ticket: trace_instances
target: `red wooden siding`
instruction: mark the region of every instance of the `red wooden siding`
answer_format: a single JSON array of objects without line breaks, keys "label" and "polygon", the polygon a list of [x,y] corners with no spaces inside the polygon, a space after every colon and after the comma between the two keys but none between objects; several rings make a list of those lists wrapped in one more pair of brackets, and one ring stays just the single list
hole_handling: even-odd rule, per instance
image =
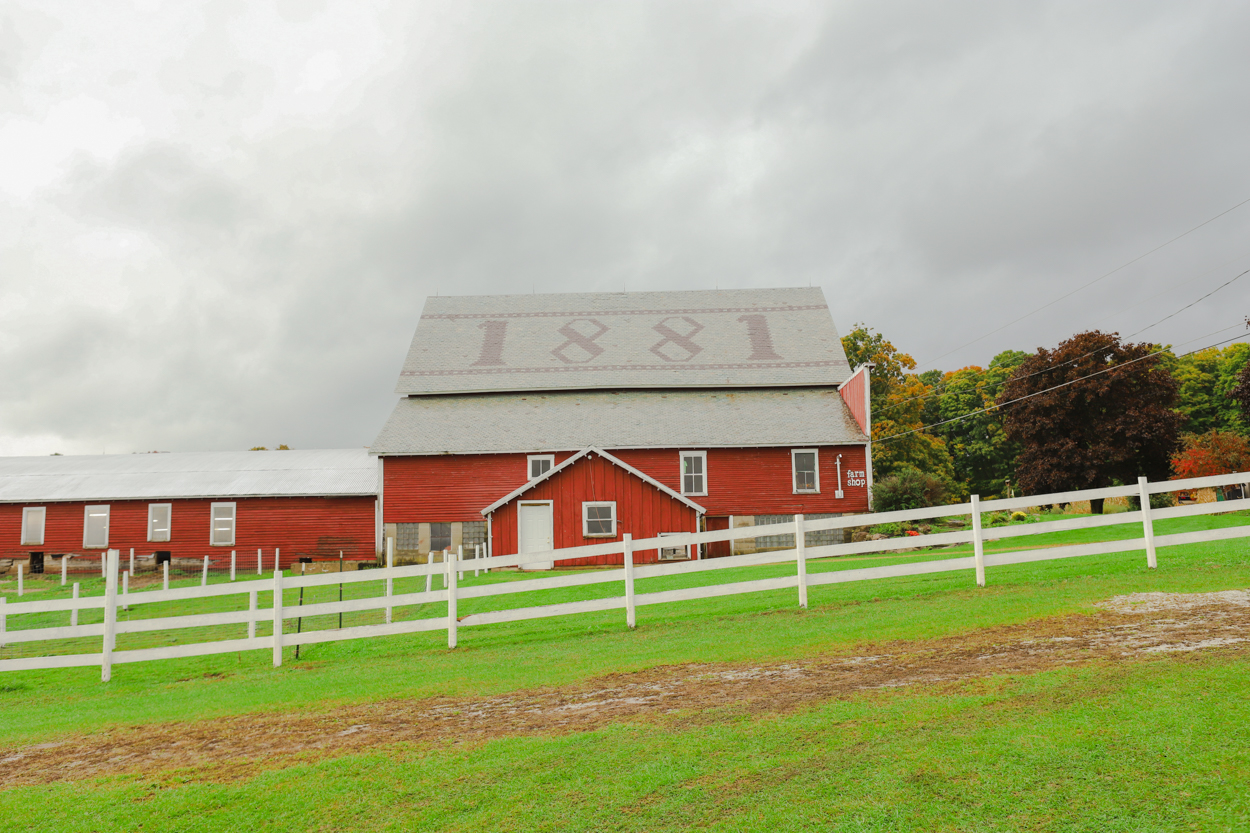
[{"label": "red wooden siding", "polygon": [[844,383],[839,392],[862,431],[869,435],[868,416],[868,398],[867,394],[868,370],[863,368]]},{"label": "red wooden siding", "polygon": [[[790,448],[707,449],[709,495],[690,498],[706,508],[710,515],[822,513],[860,513],[868,511],[867,486],[846,487],[846,472],[866,470],[864,445],[850,445],[819,448],[820,494],[793,494]],[[481,510],[528,482],[525,454],[500,454],[496,455],[401,456],[384,457],[384,522],[391,523],[445,522],[482,520]],[[605,450],[677,492],[680,488],[679,449],[645,450]],[[838,454],[842,455],[844,499],[835,499]],[[573,451],[555,454],[557,465],[572,455]]]},{"label": "red wooden siding", "polygon": [[[526,501],[553,500],[553,543],[557,549],[618,540],[627,532],[637,539],[654,537],[662,532],[696,532],[697,516],[695,510],[627,471],[597,455],[592,455],[581,460],[496,510],[492,517],[493,555],[513,554],[517,552],[517,503]],[[617,534],[615,538],[596,537],[588,538],[582,536],[582,501],[615,501],[617,505]],[[619,555],[560,560],[558,566],[622,564],[623,556]],[[635,559],[640,562],[657,561],[658,553],[654,550],[638,552]]]},{"label": "red wooden siding", "polygon": [[[527,454],[488,454],[474,455],[383,457],[383,498],[385,523],[455,522],[483,520],[481,510],[528,482]],[[557,466],[575,452],[562,452],[554,455]]]},{"label": "red wooden siding", "polygon": [[[707,496],[691,496],[691,500],[705,507],[709,516],[814,513],[862,513],[868,511],[867,486],[846,486],[847,471],[865,471],[865,447],[860,445],[822,447],[818,449],[820,493],[794,494],[790,448],[763,448],[707,449],[707,472],[708,492]],[[609,450],[610,453],[676,491],[680,490],[679,450]],[[838,479],[836,460],[842,454],[841,466],[844,497],[839,501],[835,496]]]},{"label": "red wooden siding", "polygon": [[[200,558],[211,555],[215,564],[228,564],[231,549],[238,551],[240,558],[253,559],[258,548],[265,551],[267,569],[272,569],[273,548],[281,548],[281,565],[287,566],[302,556],[337,559],[341,549],[346,560],[373,560],[375,556],[375,499],[371,496],[355,497],[280,497],[264,498],[109,501],[0,505],[0,556],[10,557],[40,550],[48,554],[98,552],[83,550],[84,510],[86,505],[110,505],[109,546],[127,555],[132,547],[138,555],[167,550],[177,558]],[[236,506],[235,544],[231,547],[210,547],[210,505],[215,502],[234,502]],[[46,506],[45,544],[38,546],[21,546],[21,519],[23,506]],[[148,508],[151,503],[172,503],[171,541],[158,543],[147,541]]]}]

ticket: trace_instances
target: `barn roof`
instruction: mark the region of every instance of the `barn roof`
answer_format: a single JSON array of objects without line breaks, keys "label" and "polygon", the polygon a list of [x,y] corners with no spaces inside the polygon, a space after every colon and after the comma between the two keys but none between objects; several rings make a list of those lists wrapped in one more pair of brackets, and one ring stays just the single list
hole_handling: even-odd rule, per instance
[{"label": "barn roof", "polygon": [[586,448],[539,476],[481,510],[482,515],[488,515],[542,483],[576,464],[580,460],[597,455],[634,476],[672,498],[686,505],[702,515],[707,511],[703,507],[658,481],[605,451],[595,448]]},{"label": "barn roof", "polygon": [[438,297],[427,298],[395,391],[403,396],[498,391],[643,388],[823,386],[838,385],[851,373],[822,290],[818,288]]},{"label": "barn roof", "polygon": [[183,498],[230,498],[264,496],[349,496],[377,494],[378,464],[362,449],[225,452],[197,452],[115,455],[23,457],[0,458],[0,503]]},{"label": "barn roof", "polygon": [[867,440],[837,391],[824,389],[750,390],[622,391],[486,394],[466,396],[411,397],[400,400],[370,451],[379,454],[447,454],[572,451],[588,448],[673,448],[756,447],[861,443]]}]

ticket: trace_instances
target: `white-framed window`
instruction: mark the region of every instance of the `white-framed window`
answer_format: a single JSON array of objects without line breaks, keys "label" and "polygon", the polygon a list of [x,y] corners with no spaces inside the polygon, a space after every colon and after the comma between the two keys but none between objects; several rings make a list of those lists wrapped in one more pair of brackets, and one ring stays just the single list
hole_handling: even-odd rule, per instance
[{"label": "white-framed window", "polygon": [[228,503],[211,503],[211,521],[210,546],[234,546],[235,542],[236,510],[236,504],[232,502]]},{"label": "white-framed window", "polygon": [[698,496],[707,495],[707,478],[706,451],[680,451],[681,491],[682,495],[694,495]]},{"label": "white-framed window", "polygon": [[109,513],[110,507],[106,505],[87,505],[84,512],[84,548],[104,549],[108,547],[109,535]]},{"label": "white-framed window", "polygon": [[598,502],[583,502],[583,537],[616,537],[616,502]]},{"label": "white-framed window", "polygon": [[818,449],[793,449],[792,454],[793,484],[795,493],[816,493],[820,492],[818,461]]},{"label": "white-framed window", "polygon": [[171,538],[172,505],[168,503],[162,504],[150,504],[148,518],[148,534],[147,541],[152,542],[169,542]]},{"label": "white-framed window", "polygon": [[46,507],[27,507],[23,509],[21,535],[21,543],[25,546],[42,546],[44,542],[46,519]]},{"label": "white-framed window", "polygon": [[528,455],[527,460],[528,478],[531,480],[538,478],[550,470],[554,467],[554,455]]}]

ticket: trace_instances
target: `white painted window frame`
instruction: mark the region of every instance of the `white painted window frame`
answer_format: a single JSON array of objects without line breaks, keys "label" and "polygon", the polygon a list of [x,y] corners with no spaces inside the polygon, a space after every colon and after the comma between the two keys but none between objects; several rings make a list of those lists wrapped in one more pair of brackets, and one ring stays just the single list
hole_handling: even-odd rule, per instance
[{"label": "white painted window frame", "polygon": [[[820,494],[820,474],[819,449],[815,448],[800,448],[791,450],[792,474],[792,488],[794,494]],[[797,479],[797,465],[796,456],[799,454],[806,454],[811,453],[813,456],[815,488],[811,489],[799,489]]]},{"label": "white painted window frame", "polygon": [[[679,493],[685,496],[708,496],[708,476],[707,451],[686,450],[679,452]],[[702,473],[701,473],[703,489],[699,491],[685,491],[685,461],[687,457],[700,457],[702,462]]]},{"label": "white painted window frame", "polygon": [[555,454],[548,454],[544,455],[527,455],[527,480],[534,480],[546,473],[545,471],[537,475],[533,474],[533,465],[534,461],[545,461],[549,464],[546,471],[549,471],[555,467]]},{"label": "white painted window frame", "polygon": [[[147,541],[153,543],[168,543],[172,538],[172,503],[149,503]],[[154,535],[154,529],[153,525],[154,517],[154,509],[163,508],[167,510],[167,520],[166,537],[162,539],[157,539]]]},{"label": "white painted window frame", "polygon": [[[21,540],[21,546],[43,546],[46,539],[46,507],[24,507],[22,515]],[[39,513],[41,517],[40,524],[40,535],[38,541],[32,541],[28,539],[28,517],[35,513]]]},{"label": "white painted window frame", "polygon": [[[108,549],[111,515],[110,505],[88,505],[84,507],[84,521],[83,544],[83,549]],[[92,510],[102,510],[105,519],[104,524],[104,539],[103,543],[95,544],[89,542],[90,523],[90,519],[92,515]]]},{"label": "white painted window frame", "polygon": [[[210,519],[209,546],[234,547],[237,535],[237,502],[213,502],[210,506]],[[222,507],[229,507],[231,511],[231,529],[229,542],[219,542],[215,540],[215,526],[217,514],[216,510]]]},{"label": "white painted window frame", "polygon": [[[618,518],[616,501],[583,501],[582,506],[582,515],[583,537],[588,538],[615,538],[617,534]],[[611,530],[607,533],[589,533],[589,526],[588,509],[592,507],[605,507],[611,507]]]}]

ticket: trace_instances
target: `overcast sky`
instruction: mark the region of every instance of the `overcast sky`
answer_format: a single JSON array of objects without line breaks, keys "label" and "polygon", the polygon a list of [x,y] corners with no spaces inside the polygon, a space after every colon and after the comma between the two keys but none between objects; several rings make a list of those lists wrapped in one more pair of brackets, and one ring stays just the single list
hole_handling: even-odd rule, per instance
[{"label": "overcast sky", "polygon": [[[931,369],[987,363],[999,350],[1048,347],[1085,328],[1140,331],[1250,267],[1250,204],[1234,210],[1082,291],[967,347],[961,346],[1084,285],[1250,198],[1250,3],[759,2],[275,2],[0,2],[0,454],[82,453],[369,445],[393,404],[396,377],[426,295],[821,285],[843,333],[862,320]],[[1136,338],[1191,349],[1243,334],[1250,275]]]}]

